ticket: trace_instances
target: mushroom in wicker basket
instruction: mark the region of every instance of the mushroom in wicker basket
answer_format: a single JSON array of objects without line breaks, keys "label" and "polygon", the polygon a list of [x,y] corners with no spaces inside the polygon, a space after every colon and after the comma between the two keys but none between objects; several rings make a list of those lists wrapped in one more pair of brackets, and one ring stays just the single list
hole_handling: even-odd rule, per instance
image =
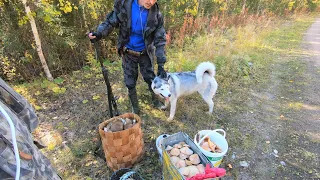
[{"label": "mushroom in wicker basket", "polygon": [[114,171],[124,168],[131,168],[135,163],[140,161],[144,153],[144,148],[143,133],[141,127],[141,119],[137,114],[127,113],[119,116],[114,117],[99,124],[99,133],[102,141],[103,149],[105,154],[107,165]]}]

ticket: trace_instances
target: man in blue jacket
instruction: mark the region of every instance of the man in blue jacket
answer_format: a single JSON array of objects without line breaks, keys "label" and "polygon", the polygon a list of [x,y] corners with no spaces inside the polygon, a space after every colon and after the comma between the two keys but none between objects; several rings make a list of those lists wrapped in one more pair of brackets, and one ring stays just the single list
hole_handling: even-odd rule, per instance
[{"label": "man in blue jacket", "polygon": [[138,76],[138,67],[140,67],[140,72],[142,75],[145,82],[149,85],[149,89],[152,95],[152,99],[154,107],[160,107],[161,104],[151,89],[151,83],[155,76],[153,64],[154,64],[154,56],[156,56],[158,67],[158,75],[164,78],[167,76],[164,67],[166,61],[165,50],[166,39],[165,32],[163,25],[163,17],[159,10],[159,7],[156,0],[115,0],[114,10],[107,15],[106,21],[100,24],[95,33],[89,33],[89,38],[92,40],[99,40],[103,37],[108,36],[113,29],[119,27],[118,45],[117,46],[118,52],[122,57],[122,65],[124,72],[124,80],[127,88],[134,113],[139,114],[140,110],[138,103],[136,88],[136,83]]}]

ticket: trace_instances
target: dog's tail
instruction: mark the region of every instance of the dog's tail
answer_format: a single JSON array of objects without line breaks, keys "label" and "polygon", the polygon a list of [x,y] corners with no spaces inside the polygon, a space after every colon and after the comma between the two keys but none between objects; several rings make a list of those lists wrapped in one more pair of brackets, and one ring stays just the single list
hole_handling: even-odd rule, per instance
[{"label": "dog's tail", "polygon": [[195,72],[196,74],[196,78],[198,83],[201,84],[202,82],[204,73],[208,73],[211,77],[215,76],[215,69],[216,69],[214,64],[210,62],[204,62],[200,63],[197,67]]}]

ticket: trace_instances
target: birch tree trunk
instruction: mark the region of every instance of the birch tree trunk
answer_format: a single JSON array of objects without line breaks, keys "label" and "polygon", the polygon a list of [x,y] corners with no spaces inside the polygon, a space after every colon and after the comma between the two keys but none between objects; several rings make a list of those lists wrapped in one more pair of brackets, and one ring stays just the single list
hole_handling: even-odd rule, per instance
[{"label": "birch tree trunk", "polygon": [[37,51],[43,68],[45,73],[48,80],[52,81],[53,79],[52,75],[51,74],[47,64],[43,53],[40,38],[37,29],[35,21],[31,13],[30,7],[27,4],[27,0],[22,0],[22,2],[24,5],[25,11],[29,20],[29,21],[31,25],[32,30],[36,44]]},{"label": "birch tree trunk", "polygon": [[246,0],[244,0],[243,3],[241,14],[243,14],[245,12],[246,6]]}]

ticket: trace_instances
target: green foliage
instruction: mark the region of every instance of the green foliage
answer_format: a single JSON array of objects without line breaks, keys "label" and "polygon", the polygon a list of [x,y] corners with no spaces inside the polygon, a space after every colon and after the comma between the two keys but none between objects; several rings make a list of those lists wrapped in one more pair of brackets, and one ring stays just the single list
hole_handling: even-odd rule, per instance
[{"label": "green foliage", "polygon": [[[94,68],[99,67],[99,63],[95,60],[94,53],[86,34],[90,30],[95,30],[98,24],[105,19],[106,14],[112,10],[114,1],[104,0],[82,0],[78,1],[72,0],[48,0],[34,1],[28,0],[32,15],[35,19],[42,45],[42,49],[51,73],[55,77],[78,70],[87,65]],[[168,33],[168,38],[173,46],[183,47],[193,41],[196,36],[207,32],[211,33],[218,29],[227,30],[228,27],[236,26],[253,17],[252,15],[260,15],[266,19],[275,15],[287,16],[291,13],[303,11],[316,11],[320,4],[320,0],[230,0],[163,0],[158,1],[163,15],[164,15],[165,27]],[[1,60],[0,75],[8,80],[23,81],[30,81],[38,77],[43,75],[42,63],[40,63],[34,40],[32,37],[30,24],[21,1],[15,1],[0,0],[0,56]],[[115,46],[118,33],[116,31],[109,36],[107,46],[103,45],[104,58],[111,58],[105,54],[115,54]],[[190,69],[197,64],[187,63],[180,63],[182,69]],[[250,22],[256,22],[261,20],[257,18]],[[185,57],[181,56],[179,60],[184,61]],[[204,60],[203,58],[196,61]]]},{"label": "green foliage", "polygon": [[54,83],[58,84],[62,84],[64,81],[65,80],[60,77],[59,77],[55,79],[54,78]]},{"label": "green foliage", "polygon": [[62,78],[57,78],[52,82],[47,80],[43,80],[40,85],[42,89],[46,89],[51,91],[55,94],[57,95],[62,94],[64,94],[66,92],[66,88],[62,87],[59,87],[58,84],[60,84],[64,81],[63,80]]},{"label": "green foliage", "polygon": [[88,51],[86,58],[87,64],[91,66],[92,67],[99,67],[99,63],[96,59],[94,54],[89,52]]},{"label": "green foliage", "polygon": [[237,74],[239,76],[248,76],[250,72],[250,66],[251,60],[249,56],[247,55],[242,56],[240,55],[233,55],[231,58],[233,62],[232,64],[236,64]]},{"label": "green foliage", "polygon": [[53,87],[52,90],[55,94],[64,94],[66,92],[66,88],[60,87],[62,88],[58,87]]},{"label": "green foliage", "polygon": [[84,68],[82,69],[86,70],[90,70],[90,66],[86,66],[88,65],[82,67]]}]

